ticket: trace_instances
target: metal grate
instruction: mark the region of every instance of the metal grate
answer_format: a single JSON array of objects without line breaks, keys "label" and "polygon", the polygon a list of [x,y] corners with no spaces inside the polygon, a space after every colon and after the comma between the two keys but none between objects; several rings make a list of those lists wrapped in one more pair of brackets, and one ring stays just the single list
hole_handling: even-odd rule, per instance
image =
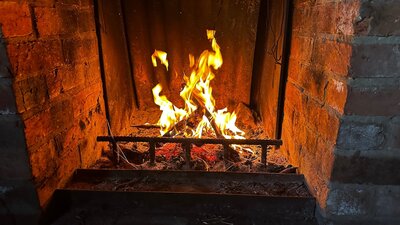
[{"label": "metal grate", "polygon": [[161,143],[180,143],[185,151],[185,162],[187,167],[191,166],[190,165],[191,157],[191,151],[192,145],[215,144],[219,144],[223,145],[224,149],[224,158],[227,158],[228,150],[228,146],[232,144],[243,145],[256,145],[261,146],[262,150],[261,159],[261,163],[266,166],[267,162],[267,152],[268,146],[278,146],[282,145],[282,140],[258,139],[231,139],[209,138],[205,139],[199,138],[181,138],[159,137],[144,137],[122,136],[98,136],[97,139],[98,142],[110,142],[115,148],[117,142],[145,142],[149,143],[150,163],[154,164],[155,160],[155,150],[156,144]]}]

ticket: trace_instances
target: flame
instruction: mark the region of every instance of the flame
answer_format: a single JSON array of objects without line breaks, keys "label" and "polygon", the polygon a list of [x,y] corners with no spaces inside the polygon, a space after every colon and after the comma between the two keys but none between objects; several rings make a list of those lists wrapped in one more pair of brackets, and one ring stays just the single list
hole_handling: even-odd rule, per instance
[{"label": "flame", "polygon": [[[227,108],[219,110],[215,110],[215,100],[212,94],[211,82],[215,77],[214,70],[218,70],[223,65],[223,60],[220,48],[215,38],[215,30],[207,30],[207,37],[211,44],[212,51],[208,50],[203,51],[197,60],[192,54],[189,54],[189,60],[191,71],[190,76],[183,75],[185,85],[180,94],[185,103],[184,109],[178,108],[163,95],[161,97],[162,86],[158,83],[153,89],[154,102],[159,106],[162,113],[158,122],[161,128],[159,132],[163,135],[173,129],[176,123],[189,118],[192,113],[200,107],[202,109],[208,112],[203,114],[202,119],[199,123],[196,128],[188,132],[183,133],[185,136],[198,137],[200,138],[205,130],[210,130],[213,128],[212,123],[216,125],[218,132],[225,138],[230,138],[243,139],[244,132],[238,128],[235,124],[237,117],[235,113],[228,112]],[[168,66],[167,53],[156,49],[151,58],[155,68],[157,65],[157,57],[168,71]],[[207,117],[205,114],[209,114]]]},{"label": "flame", "polygon": [[158,58],[160,60],[161,64],[165,65],[166,69],[168,70],[169,63],[168,62],[167,57],[167,53],[163,51],[157,50],[155,50],[151,57],[153,66],[156,67],[157,67],[157,61],[156,59]]}]

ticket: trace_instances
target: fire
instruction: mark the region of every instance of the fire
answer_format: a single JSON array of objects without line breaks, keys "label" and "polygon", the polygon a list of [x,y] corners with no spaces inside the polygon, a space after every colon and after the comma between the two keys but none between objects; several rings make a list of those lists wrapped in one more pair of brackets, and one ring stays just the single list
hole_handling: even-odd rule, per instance
[{"label": "fire", "polygon": [[[203,132],[207,130],[213,129],[218,138],[243,138],[244,132],[238,128],[235,124],[237,117],[235,113],[228,112],[227,108],[219,110],[215,110],[215,100],[212,94],[211,82],[215,77],[214,71],[219,69],[223,65],[223,60],[220,48],[215,38],[215,30],[207,30],[207,38],[211,43],[212,51],[205,49],[197,59],[191,54],[189,54],[189,60],[191,71],[190,76],[183,75],[185,85],[180,94],[185,103],[185,107],[181,109],[168,100],[166,96],[160,94],[162,90],[161,84],[157,84],[152,90],[155,104],[159,106],[162,113],[158,122],[160,126],[160,133],[163,135],[174,130],[178,122],[187,120],[196,110],[201,109],[203,112],[202,120],[198,123],[197,127],[188,131],[188,127],[183,131],[174,132],[176,134],[180,133],[187,137],[201,137]],[[157,66],[157,57],[168,71],[167,53],[156,49],[151,57],[154,68]]]},{"label": "fire", "polygon": [[168,66],[167,53],[162,51],[156,50],[155,50],[151,57],[153,66],[156,67],[157,67],[157,59],[156,61],[157,57],[161,62],[161,64],[165,65],[167,70],[168,70]]}]

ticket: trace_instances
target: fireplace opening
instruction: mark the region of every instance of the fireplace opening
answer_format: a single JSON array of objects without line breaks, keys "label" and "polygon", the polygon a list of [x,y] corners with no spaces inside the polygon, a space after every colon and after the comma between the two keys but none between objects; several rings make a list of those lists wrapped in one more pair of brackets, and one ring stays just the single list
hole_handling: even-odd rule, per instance
[{"label": "fireplace opening", "polygon": [[[138,224],[224,224],[312,224],[317,218],[320,224],[399,224],[400,180],[399,135],[400,131],[399,76],[399,2],[395,1],[330,0],[300,1],[260,0],[235,1],[153,0],[149,1],[65,0],[1,0],[0,5],[0,220],[2,224],[28,224],[39,221],[40,215],[65,224],[99,224],[112,218],[111,223],[118,224],[122,221],[134,221]],[[188,82],[194,70],[196,75],[193,83]],[[171,113],[163,115],[160,106]]]},{"label": "fireplace opening", "polygon": [[[110,148],[93,168],[109,167],[114,161],[119,167],[149,169],[192,169],[226,171],[266,171],[268,154],[270,172],[295,171],[280,152],[271,148],[281,146],[281,140],[271,140],[268,144],[257,139],[280,139],[281,121],[283,110],[280,102],[283,97],[285,59],[284,48],[287,36],[288,2],[249,1],[245,2],[189,1],[123,1],[117,2],[97,1],[98,30],[103,66],[103,78],[110,137],[101,139],[113,142]],[[191,138],[236,139],[246,139],[250,141],[244,146],[226,141],[215,144],[202,141],[202,145],[196,145]],[[134,138],[121,138],[137,142],[125,143],[117,142],[114,136],[154,137],[148,142],[140,142]],[[160,137],[188,138],[192,143],[168,143],[166,138],[162,143]]]}]

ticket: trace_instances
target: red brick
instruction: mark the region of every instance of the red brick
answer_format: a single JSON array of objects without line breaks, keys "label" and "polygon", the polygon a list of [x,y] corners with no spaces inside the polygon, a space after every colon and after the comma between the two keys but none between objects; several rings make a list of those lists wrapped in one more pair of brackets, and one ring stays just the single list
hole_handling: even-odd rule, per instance
[{"label": "red brick", "polygon": [[28,42],[24,42],[10,43],[7,47],[8,53],[14,76],[19,79],[31,76],[38,73],[45,71],[50,71],[54,69],[62,63],[62,57],[61,44],[60,40],[43,40],[45,41]]},{"label": "red brick", "polygon": [[3,35],[6,37],[10,37],[25,36],[29,35],[33,33],[32,22],[30,13],[28,5],[25,3],[10,2],[4,1],[0,1],[0,25],[2,28]]},{"label": "red brick", "polygon": [[316,4],[308,3],[304,4],[300,3],[300,6],[294,8],[293,15],[293,31],[298,34],[312,37],[311,36],[316,33],[321,34],[327,34],[352,35],[354,23],[359,10],[359,1],[342,1],[338,2],[330,1],[323,1]]},{"label": "red brick", "polygon": [[323,70],[317,67],[313,67],[295,62],[293,59],[289,65],[289,77],[293,79],[294,82],[301,87],[312,97],[322,102],[324,99],[325,89],[328,81],[326,76]]},{"label": "red brick", "polygon": [[[304,135],[306,138],[303,142],[304,147],[307,149],[309,153],[314,155],[318,158],[320,150],[319,150],[317,145],[320,138],[318,138],[318,134],[311,130],[312,129],[305,128],[304,131]],[[304,124],[303,127],[306,127]]]},{"label": "red brick", "polygon": [[78,26],[78,30],[80,33],[87,32],[95,32],[96,30],[95,23],[95,19],[94,12],[92,8],[89,9],[80,11],[77,18]]},{"label": "red brick", "polygon": [[296,84],[300,83],[297,81],[300,80],[299,75],[301,74],[297,71],[300,71],[305,65],[300,62],[300,61],[293,59],[289,61],[288,68],[288,78],[291,82],[295,82]]},{"label": "red brick", "polygon": [[52,130],[63,130],[72,126],[73,126],[74,122],[73,111],[74,111],[72,107],[73,105],[71,101],[73,101],[73,99],[67,99],[69,100],[64,100],[59,102],[53,103],[53,104],[50,109],[52,128]]},{"label": "red brick", "polygon": [[88,85],[92,85],[92,84],[101,82],[100,68],[99,61],[97,60],[96,60],[89,62],[85,62],[83,66],[83,71],[85,78],[85,84]]},{"label": "red brick", "polygon": [[32,173],[34,181],[36,184],[44,182],[46,179],[54,175],[56,171],[57,167],[57,156],[54,146],[55,148],[53,141],[51,140],[47,143],[46,143],[35,150],[31,150],[29,156],[30,154],[30,162],[32,166]]},{"label": "red brick", "polygon": [[292,83],[288,82],[286,87],[285,100],[285,106],[288,105],[294,108],[299,109],[297,108],[302,108],[302,94],[300,90]]},{"label": "red brick", "polygon": [[314,50],[312,56],[312,62],[316,64],[320,65],[328,71],[343,76],[347,76],[349,68],[350,62],[350,58],[352,53],[352,49],[350,45],[345,43],[341,43],[336,41],[318,39],[315,43]]},{"label": "red brick", "polygon": [[50,98],[54,98],[67,91],[75,87],[78,87],[83,85],[85,81],[85,69],[86,69],[84,65],[77,65],[63,66],[54,70],[47,74],[46,78],[47,86],[48,84],[49,94]]},{"label": "red brick", "polygon": [[309,126],[326,140],[333,142],[337,141],[336,140],[339,127],[339,118],[331,112],[326,108],[311,100],[309,100],[306,110],[307,112],[307,120]]},{"label": "red brick", "polygon": [[98,102],[102,100],[102,91],[101,84],[96,84],[92,86],[89,86],[74,96],[73,106],[74,112],[74,118],[79,118],[83,113],[83,115],[87,114],[90,110],[98,106]]},{"label": "red brick", "polygon": [[331,34],[336,34],[337,32],[337,25],[336,21],[338,17],[337,12],[337,3],[333,2],[328,2],[314,7],[312,13],[311,20],[307,21],[304,22],[309,23],[315,23],[314,28],[314,32],[316,32],[320,34],[322,33]]},{"label": "red brick", "polygon": [[320,166],[321,175],[328,180],[330,178],[334,164],[334,150],[335,146],[332,144],[323,140],[324,139],[319,138],[317,143],[316,150],[319,155],[318,157],[318,161]]},{"label": "red brick", "polygon": [[311,36],[311,34],[313,30],[312,15],[312,9],[309,7],[305,7],[301,8],[295,8],[293,9],[292,30],[297,35],[307,36]]},{"label": "red brick", "polygon": [[37,25],[38,31],[40,36],[43,36],[67,34],[68,36],[72,36],[78,29],[78,10],[74,8],[72,9],[66,9],[62,7],[53,8],[45,7],[35,7],[35,14],[37,21]]},{"label": "red brick", "polygon": [[30,77],[26,79],[17,81],[14,86],[16,91],[15,93],[18,110],[19,112],[23,112],[28,110],[34,107],[39,106],[46,102],[48,98],[48,94],[46,82],[45,77],[40,75],[41,76]]},{"label": "red brick", "polygon": [[26,140],[28,148],[35,145],[36,144],[44,143],[45,140],[47,140],[52,129],[51,118],[50,110],[45,110],[43,111],[38,113],[32,117],[24,121],[25,127],[25,132]]},{"label": "red brick", "polygon": [[93,4],[93,0],[80,0],[80,2],[81,6],[85,7],[89,6],[93,6],[94,2]]},{"label": "red brick", "polygon": [[285,112],[287,112],[284,119],[283,124],[282,135],[282,139],[286,141],[283,142],[283,151],[281,152],[285,153],[291,164],[294,165],[298,166],[300,157],[299,154],[300,154],[299,150],[300,148],[297,143],[296,144],[294,140],[293,127],[291,123],[291,119],[289,115],[291,115],[294,109],[290,108],[285,108]]},{"label": "red brick", "polygon": [[61,24],[61,20],[60,16],[55,8],[41,7],[36,7],[34,10],[36,18],[37,28],[40,36],[43,36],[60,34],[62,29]]},{"label": "red brick", "polygon": [[307,38],[303,37],[293,36],[291,40],[290,55],[291,58],[296,59],[299,61],[306,63],[311,61],[311,58],[313,50],[314,40],[311,38]]},{"label": "red brick", "polygon": [[63,140],[62,147],[62,151],[59,156],[61,158],[66,158],[69,160],[63,160],[62,164],[61,162],[57,173],[58,178],[59,176],[59,182],[62,183],[66,182],[70,176],[76,168],[80,167],[80,158],[79,154],[78,143],[81,138],[83,138],[83,134],[80,130],[79,126],[74,126],[67,130],[67,131]]},{"label": "red brick", "polygon": [[53,7],[55,3],[55,0],[29,0],[27,1],[31,4],[29,5],[38,6],[46,6]]},{"label": "red brick", "polygon": [[81,1],[79,0],[58,0],[57,2],[61,5],[79,5]]},{"label": "red brick", "polygon": [[293,6],[294,4],[295,8],[299,8],[310,5],[310,2],[312,1],[306,0],[294,0],[293,2]]},{"label": "red brick", "polygon": [[335,22],[336,22],[337,26],[337,32],[340,34],[349,35],[353,35],[354,33],[355,22],[356,18],[359,14],[360,6],[360,2],[359,0],[355,0],[353,1],[340,1],[336,4],[338,4],[338,15]]},{"label": "red brick", "polygon": [[327,86],[326,91],[326,103],[330,106],[338,111],[341,115],[344,111],[347,95],[347,85],[345,82],[334,79],[330,79]]},{"label": "red brick", "polygon": [[63,40],[62,44],[62,48],[64,57],[64,62],[68,64],[70,64],[74,62],[82,62],[90,60],[98,59],[97,45],[97,41],[94,39],[66,39],[68,40]]}]

